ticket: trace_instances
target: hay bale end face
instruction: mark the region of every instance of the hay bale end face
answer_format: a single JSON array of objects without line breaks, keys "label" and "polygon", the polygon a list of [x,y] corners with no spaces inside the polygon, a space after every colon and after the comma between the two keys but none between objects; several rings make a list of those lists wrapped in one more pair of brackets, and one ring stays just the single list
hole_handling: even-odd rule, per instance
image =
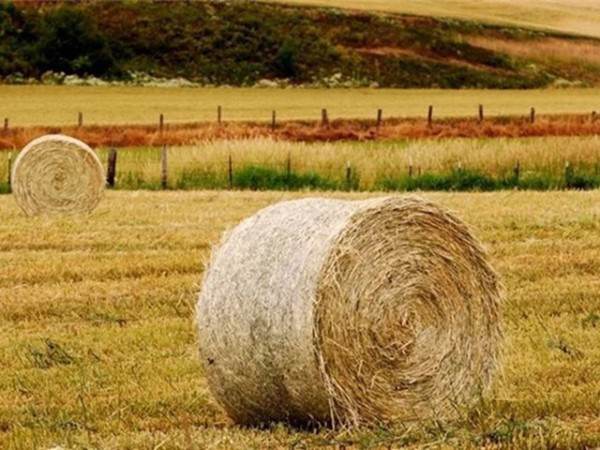
[{"label": "hay bale end face", "polygon": [[256,424],[282,420],[294,423],[319,423],[349,426],[426,419],[451,419],[469,407],[490,382],[495,367],[502,334],[499,307],[502,287],[480,244],[462,222],[442,208],[414,197],[346,201],[327,199],[305,199],[280,203],[262,210],[233,229],[214,252],[203,283],[197,309],[200,351],[212,394],[238,424]]},{"label": "hay bale end face", "polygon": [[105,182],[102,165],[95,152],[84,143],[74,138],[62,135],[47,135],[31,141],[19,154],[15,162],[12,175],[12,190],[18,205],[29,215],[45,215],[83,213],[90,212],[98,205],[103,193]]}]

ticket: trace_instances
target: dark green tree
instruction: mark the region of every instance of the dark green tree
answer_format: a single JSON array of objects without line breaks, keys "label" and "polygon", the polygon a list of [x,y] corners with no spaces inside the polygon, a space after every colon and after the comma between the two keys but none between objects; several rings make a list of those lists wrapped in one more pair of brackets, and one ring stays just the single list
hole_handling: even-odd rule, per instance
[{"label": "dark green tree", "polygon": [[298,74],[298,70],[296,62],[296,47],[286,39],[279,49],[274,59],[274,63],[276,74],[278,78],[289,78],[294,79]]},{"label": "dark green tree", "polygon": [[0,1],[0,74],[5,75],[12,74],[17,72],[26,73],[29,68],[26,58],[24,58],[21,51],[24,43],[28,40],[27,26],[25,19],[20,11],[12,3]]},{"label": "dark green tree", "polygon": [[32,55],[35,67],[41,73],[48,70],[70,74],[104,76],[119,72],[106,38],[97,29],[90,16],[75,8],[67,5],[48,11],[42,16],[37,26],[36,32],[38,39],[32,50]]}]

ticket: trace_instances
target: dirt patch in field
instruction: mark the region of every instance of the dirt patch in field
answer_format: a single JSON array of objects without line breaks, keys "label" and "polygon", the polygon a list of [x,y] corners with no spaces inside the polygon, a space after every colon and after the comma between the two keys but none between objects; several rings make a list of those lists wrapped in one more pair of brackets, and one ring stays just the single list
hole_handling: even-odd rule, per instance
[{"label": "dirt patch in field", "polygon": [[21,127],[0,131],[0,149],[20,149],[33,139],[42,135],[59,133],[75,137],[94,147],[100,146],[107,147],[174,145],[188,145],[197,142],[215,140],[248,139],[266,137],[287,141],[359,141],[379,139],[393,140],[398,139],[466,137],[476,138],[495,137],[574,136],[600,135],[600,114],[587,115],[550,115],[536,117],[532,124],[530,117],[498,117],[482,120],[458,118],[434,120],[430,123],[422,119],[399,119],[393,118],[382,120],[379,127],[375,120],[355,119],[334,120],[325,124],[313,121],[288,121],[279,123],[273,128],[269,122],[234,122],[218,124],[210,123],[193,123],[173,125],[166,125],[162,131],[151,125],[123,125],[71,127]]},{"label": "dirt patch in field", "polygon": [[387,47],[383,47],[363,48],[359,48],[353,49],[358,53],[371,55],[382,56],[404,57],[421,58],[422,54],[410,49],[405,48],[393,47]]},{"label": "dirt patch in field", "polygon": [[491,67],[484,64],[479,64],[466,60],[462,60],[458,58],[447,57],[443,57],[432,52],[419,52],[412,49],[395,47],[384,47],[362,48],[353,49],[358,53],[362,55],[401,58],[408,58],[433,63],[448,64],[456,66],[465,67],[477,70],[494,71],[498,73],[509,73],[509,71]]}]

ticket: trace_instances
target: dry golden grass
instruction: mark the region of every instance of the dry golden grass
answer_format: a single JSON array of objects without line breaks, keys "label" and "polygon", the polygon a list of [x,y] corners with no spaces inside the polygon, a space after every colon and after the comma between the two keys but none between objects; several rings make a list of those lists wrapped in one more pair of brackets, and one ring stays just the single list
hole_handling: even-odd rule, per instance
[{"label": "dry golden grass", "polygon": [[561,40],[554,38],[545,38],[534,41],[510,40],[480,36],[470,36],[466,39],[473,45],[489,49],[497,52],[501,52],[516,56],[544,62],[553,61],[574,64],[582,64],[600,66],[600,42],[591,40],[572,40]]},{"label": "dry golden grass", "polygon": [[[508,339],[502,359],[502,371],[482,405],[468,417],[449,424],[399,424],[398,428],[344,432],[297,430],[280,424],[266,430],[235,428],[211,400],[197,356],[193,310],[197,298],[203,263],[222,232],[259,209],[278,200],[301,197],[308,194],[227,192],[110,192],[92,216],[32,220],[20,212],[12,196],[0,196],[0,407],[0,448],[48,448],[58,445],[68,448],[278,448],[294,446],[342,445],[359,448],[430,444],[439,447],[594,448],[600,446],[600,281],[600,191],[535,193],[513,191],[489,194],[423,194],[428,199],[444,204],[475,227],[475,233],[488,245],[493,263],[500,271],[509,292],[503,308]],[[364,198],[367,194],[335,194],[343,198]]]},{"label": "dry golden grass", "polygon": [[520,0],[270,0],[284,3],[313,5],[351,9],[388,12],[453,18],[499,24],[556,31],[589,36],[600,37],[600,4],[595,0],[530,0],[525,2]]},{"label": "dry golden grass", "polygon": [[274,130],[271,123],[259,122],[237,122],[221,124],[207,123],[191,123],[164,126],[162,133],[156,125],[130,125],[44,127],[38,126],[12,128],[0,133],[0,149],[18,150],[40,136],[59,133],[75,137],[94,147],[103,146],[126,147],[171,145],[177,146],[206,141],[270,138],[275,140],[313,142],[389,140],[420,138],[434,138],[471,137],[476,138],[509,137],[570,136],[592,136],[600,134],[600,121],[597,110],[588,114],[570,115],[535,116],[535,123],[531,123],[530,118],[525,116],[507,117],[487,117],[482,121],[477,118],[435,118],[430,125],[426,119],[383,119],[378,128],[375,119],[338,119],[329,121],[325,127],[320,121],[278,121]]},{"label": "dry golden grass", "polygon": [[[266,138],[228,141],[200,142],[193,146],[173,147],[168,149],[169,172],[172,185],[185,171],[212,174],[226,182],[228,174],[228,157],[232,158],[234,170],[249,165],[254,165],[285,170],[289,161],[292,170],[298,173],[313,172],[335,181],[343,182],[348,162],[360,178],[358,188],[370,190],[382,176],[397,177],[407,173],[412,165],[413,174],[428,172],[443,174],[459,168],[474,170],[496,177],[510,173],[518,163],[524,176],[531,172],[553,177],[562,177],[567,162],[577,168],[585,168],[591,171],[600,171],[600,138],[596,136],[586,137],[538,138],[508,139],[458,139],[355,142],[305,143],[282,142]],[[123,149],[119,152],[117,183],[129,172],[148,182],[159,184],[161,149],[152,149]],[[101,159],[106,162],[106,151],[101,149]],[[4,161],[0,157],[0,174],[5,170],[2,166]]]},{"label": "dry golden grass", "polygon": [[222,105],[222,117],[225,122],[245,120],[270,122],[273,109],[277,111],[277,120],[320,120],[322,108],[327,108],[331,119],[344,118],[375,118],[379,108],[383,109],[384,117],[413,117],[426,118],[428,106],[434,105],[434,117],[473,117],[477,115],[478,105],[484,104],[487,116],[512,115],[527,115],[531,106],[536,107],[538,114],[588,114],[600,105],[600,89],[516,90],[362,89],[322,89],[196,88],[106,87],[78,86],[5,86],[0,86],[0,101],[3,106],[0,119],[9,118],[9,127],[42,126],[75,126],[78,120],[78,112],[82,112],[85,125],[158,124],[159,114],[163,113],[166,124],[190,123],[202,121],[216,122],[218,105]]},{"label": "dry golden grass", "polygon": [[[497,52],[501,52],[519,58],[524,58],[543,67],[554,67],[553,72],[566,79],[575,80],[584,83],[595,83],[589,75],[591,73],[600,73],[600,42],[591,40],[561,40],[553,38],[546,38],[533,41],[511,40],[478,36],[469,36],[465,39],[473,45],[488,49]],[[554,82],[558,86],[566,81],[559,78]]]},{"label": "dry golden grass", "polygon": [[[462,138],[353,142],[297,142],[281,141],[270,138],[200,141],[192,145],[168,147],[168,187],[173,188],[223,188],[229,185],[229,157],[234,172],[253,166],[284,173],[289,170],[299,175],[312,173],[343,189],[347,180],[347,166],[351,167],[355,190],[374,190],[384,188],[386,180],[396,180],[411,175],[429,174],[446,176],[459,169],[479,173],[495,179],[504,179],[513,175],[517,165],[522,179],[539,180],[538,190],[562,186],[567,163],[576,173],[597,178],[600,173],[600,138],[596,136],[581,137],[486,138],[480,139]],[[117,160],[116,187],[122,189],[141,188],[156,189],[160,187],[161,165],[161,147],[120,147]],[[17,151],[0,153],[0,184],[6,189],[9,156],[14,163]],[[106,170],[108,147],[98,147],[99,156]]]}]

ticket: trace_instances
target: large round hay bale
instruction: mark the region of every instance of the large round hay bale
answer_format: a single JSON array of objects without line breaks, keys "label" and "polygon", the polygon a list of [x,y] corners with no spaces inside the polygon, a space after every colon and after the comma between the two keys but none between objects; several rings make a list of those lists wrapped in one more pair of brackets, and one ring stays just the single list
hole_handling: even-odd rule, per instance
[{"label": "large round hay bale", "polygon": [[432,418],[449,419],[465,411],[490,383],[501,341],[500,304],[501,288],[497,274],[489,265],[481,245],[462,222],[442,208],[414,197],[398,198],[389,197],[357,201],[306,199],[280,203],[262,210],[229,232],[215,251],[205,275],[197,309],[200,351],[210,388],[220,404],[238,424],[261,424],[275,419],[297,423],[325,423],[349,426]]},{"label": "large round hay bale", "polygon": [[30,142],[19,154],[15,162],[12,175],[12,189],[18,204],[28,215],[68,214],[90,212],[97,206],[102,196],[105,183],[102,165],[96,154],[89,146],[77,139],[62,135],[46,135]]}]

